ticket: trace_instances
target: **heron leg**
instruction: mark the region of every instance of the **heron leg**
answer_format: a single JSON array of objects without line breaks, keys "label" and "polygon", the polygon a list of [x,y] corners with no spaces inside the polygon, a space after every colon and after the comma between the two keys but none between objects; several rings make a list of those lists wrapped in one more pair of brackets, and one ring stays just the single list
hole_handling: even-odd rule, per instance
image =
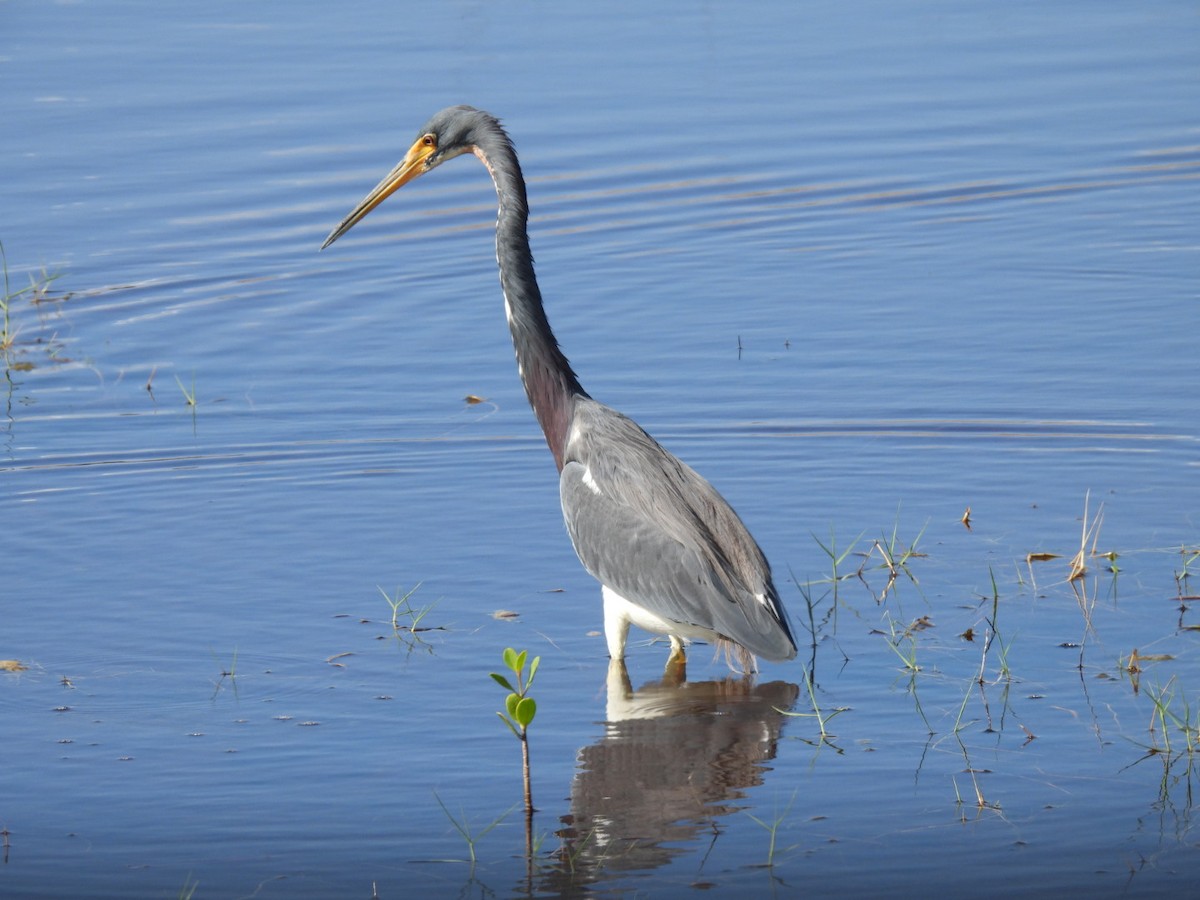
[{"label": "heron leg", "polygon": [[677,660],[686,664],[686,646],[683,640],[679,637],[675,635],[669,635],[671,646],[671,651],[669,656],[668,663]]},{"label": "heron leg", "polygon": [[631,622],[626,609],[628,602],[604,585],[602,591],[605,636],[610,658],[614,660],[622,660],[625,655],[625,647]]},{"label": "heron leg", "polygon": [[669,635],[671,643],[671,650],[664,671],[663,683],[677,686],[686,682],[686,669],[687,659],[684,641],[675,635]]},{"label": "heron leg", "polygon": [[606,682],[607,691],[610,703],[615,700],[626,701],[633,697],[633,689],[624,659],[610,659]]}]

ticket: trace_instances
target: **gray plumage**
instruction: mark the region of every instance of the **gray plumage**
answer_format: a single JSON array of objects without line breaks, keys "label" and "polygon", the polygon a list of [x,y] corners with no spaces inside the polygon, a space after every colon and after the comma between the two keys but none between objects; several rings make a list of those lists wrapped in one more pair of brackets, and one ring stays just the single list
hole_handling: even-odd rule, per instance
[{"label": "gray plumage", "polygon": [[559,487],[566,525],[582,563],[592,575],[626,599],[665,618],[709,629],[753,654],[776,660],[793,658],[796,649],[783,618],[767,560],[733,509],[706,480],[660,445],[631,419],[590,399],[580,398],[574,406],[574,440],[569,440]]},{"label": "gray plumage", "polygon": [[682,660],[683,640],[697,637],[731,645],[747,669],[753,666],[752,654],[779,661],[795,657],[795,644],[763,553],[731,507],[707,481],[671,454],[630,419],[590,398],[580,385],[548,324],[534,271],[527,233],[528,207],[524,179],[510,139],[496,118],[480,110],[460,105],[439,112],[424,126],[407,155],[328,237],[322,247],[331,244],[397,188],[455,156],[470,152],[482,160],[493,177],[498,197],[496,248],[500,278],[520,376],[560,473],[560,495],[567,529],[583,566],[605,586],[605,628],[610,655],[621,659],[630,622],[672,636],[673,655]]}]

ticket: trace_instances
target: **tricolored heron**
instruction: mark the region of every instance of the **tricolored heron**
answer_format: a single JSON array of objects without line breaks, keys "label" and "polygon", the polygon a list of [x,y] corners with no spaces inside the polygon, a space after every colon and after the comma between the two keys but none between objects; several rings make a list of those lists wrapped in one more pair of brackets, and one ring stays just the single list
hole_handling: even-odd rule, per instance
[{"label": "tricolored heron", "polygon": [[626,416],[592,399],[583,389],[549,326],[535,274],[527,231],[528,209],[526,187],[513,144],[496,117],[470,106],[454,106],[433,115],[402,159],[329,235],[321,248],[329,246],[397,189],[458,155],[473,153],[489,170],[498,196],[496,252],[501,284],[520,377],[560,474],[560,496],[566,527],[583,566],[601,582],[607,647],[613,661],[623,660],[630,624],[671,638],[669,665],[683,666],[685,640],[704,639],[738,655],[743,671],[753,670],[755,654],[774,661],[794,658],[796,646],[764,554],[732,508],[706,480],[675,457]]}]

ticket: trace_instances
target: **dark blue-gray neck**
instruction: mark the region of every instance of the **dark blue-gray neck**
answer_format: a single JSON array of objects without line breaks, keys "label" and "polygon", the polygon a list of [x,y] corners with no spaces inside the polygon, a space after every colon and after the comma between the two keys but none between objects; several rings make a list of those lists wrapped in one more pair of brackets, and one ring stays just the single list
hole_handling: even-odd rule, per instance
[{"label": "dark blue-gray neck", "polygon": [[489,169],[495,183],[499,204],[496,234],[496,250],[502,288],[520,376],[529,400],[560,471],[576,397],[588,397],[556,340],[545,313],[534,269],[527,231],[528,205],[525,185],[515,150],[504,132],[497,123],[495,127],[475,136],[476,153]]}]

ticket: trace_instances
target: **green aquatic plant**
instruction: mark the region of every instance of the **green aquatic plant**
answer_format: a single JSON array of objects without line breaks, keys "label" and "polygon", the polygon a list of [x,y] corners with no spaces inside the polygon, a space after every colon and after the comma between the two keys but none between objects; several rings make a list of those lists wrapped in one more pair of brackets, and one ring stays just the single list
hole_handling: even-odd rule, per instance
[{"label": "green aquatic plant", "polygon": [[901,573],[915,586],[919,587],[919,580],[909,567],[910,559],[926,557],[926,554],[917,550],[917,546],[924,535],[928,522],[907,546],[901,543],[899,536],[899,513],[897,513],[890,535],[886,534],[879,540],[873,541],[871,549],[866,555],[863,563],[856,575],[866,584],[865,572],[867,563],[874,554],[878,553],[882,562],[879,567],[887,571],[888,579],[883,589],[876,597],[876,602],[882,604],[894,590]]},{"label": "green aquatic plant", "polygon": [[[0,296],[0,352],[8,352],[16,342],[16,329],[11,322],[12,302],[25,295],[35,304],[46,298],[50,285],[62,275],[57,272],[50,272],[43,268],[39,277],[30,276],[30,285],[13,291],[10,284],[6,253],[0,241],[0,269],[3,275],[3,292]],[[58,344],[50,344],[48,351],[52,355],[58,351]]]},{"label": "green aquatic plant", "polygon": [[467,845],[469,854],[469,862],[473,867],[477,861],[475,846],[479,839],[487,834],[503,821],[515,806],[508,809],[478,832],[474,833],[470,822],[465,812],[460,810],[461,820],[452,814],[435,790],[434,796],[439,805],[453,826],[463,838]]},{"label": "green aquatic plant", "polygon": [[1000,678],[1012,682],[1013,676],[1008,663],[1008,657],[1015,635],[1006,642],[1000,635],[998,623],[999,622],[1000,594],[994,571],[989,565],[989,573],[992,589],[992,609],[990,617],[985,615],[986,628],[984,639],[982,643],[982,656],[977,681],[982,686],[985,682],[985,674],[987,657],[993,642],[999,645],[999,655]]},{"label": "green aquatic plant", "polygon": [[[214,684],[214,690],[213,697],[215,698],[222,688],[226,679],[229,679],[230,686],[232,687],[236,697],[237,691],[237,661],[238,651],[236,646],[233,651],[231,662],[227,668],[218,661],[218,665],[221,669],[219,678]],[[215,652],[212,653],[215,662],[217,658]]]},{"label": "green aquatic plant", "polygon": [[833,606],[833,622],[836,631],[836,622],[837,608],[839,604],[839,586],[841,582],[855,577],[859,573],[853,572],[848,573],[841,570],[841,566],[853,552],[861,536],[854,539],[844,550],[838,551],[836,536],[831,528],[830,538],[828,545],[814,534],[811,536],[825,554],[829,557],[831,564],[831,573],[827,582],[832,586]]},{"label": "green aquatic plant", "polygon": [[[420,622],[437,606],[437,601],[418,609],[413,607],[411,599],[423,583],[419,583],[402,595],[397,587],[394,598],[381,587],[376,586],[392,611],[391,623],[395,632],[406,631],[413,634],[420,630],[429,630],[420,627]],[[401,618],[408,618],[407,623],[401,623]]]},{"label": "green aquatic plant", "polygon": [[197,405],[195,383],[195,375],[193,371],[190,390],[177,375],[174,376],[185,399],[185,403],[194,410]]},{"label": "green aquatic plant", "polygon": [[[505,711],[496,713],[521,743],[524,787],[524,799],[527,818],[534,812],[531,794],[531,777],[528,738],[528,728],[537,713],[537,703],[528,694],[540,663],[540,657],[534,657],[530,662],[526,650],[518,652],[511,648],[506,648],[503,652],[504,665],[512,675],[512,680],[504,674],[492,672],[489,676],[508,692],[505,702]],[[526,674],[526,664],[528,660],[530,665]]]},{"label": "green aquatic plant", "polygon": [[[904,665],[905,670],[914,674],[920,671],[921,667],[917,662],[917,644],[916,633],[932,625],[927,615],[923,616],[901,630],[897,627],[899,623],[890,613],[886,613],[889,632],[885,639],[888,645]],[[901,643],[906,643],[906,649],[901,649]]]},{"label": "green aquatic plant", "polygon": [[901,662],[908,677],[906,689],[913,699],[915,707],[927,729],[927,733],[931,735],[937,733],[924,710],[918,692],[917,677],[922,671],[922,667],[917,661],[917,644],[916,633],[932,626],[932,622],[928,616],[922,616],[903,629],[896,627],[900,624],[890,612],[886,612],[889,633],[883,636],[886,644]]},{"label": "green aquatic plant", "polygon": [[190,872],[185,879],[184,885],[181,888],[178,894],[179,900],[192,900],[198,890],[199,884],[199,880],[193,880]]},{"label": "green aquatic plant", "polygon": [[[1154,750],[1170,755],[1180,753],[1192,755],[1200,751],[1200,723],[1186,695],[1178,687],[1174,674],[1165,685],[1147,688],[1146,693],[1153,705],[1150,732],[1163,743],[1161,747],[1155,745]],[[1183,740],[1183,746],[1172,745],[1171,735],[1176,732]]]},{"label": "green aquatic plant", "polygon": [[0,329],[0,350],[8,350],[13,342],[10,314],[11,302],[15,296],[10,289],[6,254],[3,248],[4,243],[0,242],[0,264],[3,270],[4,291],[0,301],[0,312],[4,318]]},{"label": "green aquatic plant", "polygon": [[182,381],[176,373],[175,377],[176,381],[184,397],[187,406],[191,412],[193,428],[193,433],[196,434],[197,420],[197,411],[198,407],[196,395],[195,378],[195,374],[193,370],[190,390]]},{"label": "green aquatic plant", "polygon": [[776,814],[770,822],[764,820],[743,809],[744,814],[765,829],[769,835],[769,840],[766,859],[764,864],[768,869],[774,866],[777,849],[778,833],[779,828],[790,812],[799,790],[796,789],[784,810]]},{"label": "green aquatic plant", "polygon": [[580,839],[571,844],[570,849],[565,845],[555,853],[554,857],[568,874],[575,874],[577,862],[594,838],[597,829],[593,828],[585,832]]},{"label": "green aquatic plant", "polygon": [[1182,568],[1173,572],[1177,588],[1178,598],[1182,604],[1186,601],[1197,599],[1191,590],[1190,581],[1196,574],[1192,567],[1200,561],[1200,549],[1190,548],[1182,544],[1179,551],[1182,562]]},{"label": "green aquatic plant", "polygon": [[834,745],[832,739],[837,736],[829,731],[827,725],[834,717],[848,710],[848,707],[836,707],[825,713],[821,708],[815,692],[815,687],[811,671],[805,670],[803,676],[803,681],[813,711],[808,713],[782,709],[778,707],[772,707],[775,711],[785,716],[797,718],[815,718],[819,728],[819,740],[818,745],[827,745],[833,748],[837,753],[842,754],[842,750]]}]

